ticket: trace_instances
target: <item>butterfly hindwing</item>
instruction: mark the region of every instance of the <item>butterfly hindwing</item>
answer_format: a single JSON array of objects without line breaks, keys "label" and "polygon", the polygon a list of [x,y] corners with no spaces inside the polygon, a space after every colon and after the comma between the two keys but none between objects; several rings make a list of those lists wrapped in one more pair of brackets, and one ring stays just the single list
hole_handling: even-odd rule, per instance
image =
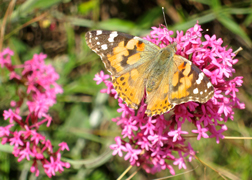
[{"label": "butterfly hindwing", "polygon": [[152,116],[165,113],[174,107],[174,105],[170,103],[168,99],[169,87],[169,80],[168,71],[166,71],[160,78],[162,79],[157,89],[156,89],[152,92],[147,92],[147,101],[146,99],[147,106],[146,113],[148,116]]},{"label": "butterfly hindwing", "polygon": [[118,95],[130,108],[137,109],[143,97],[145,89],[147,77],[146,70],[151,62],[145,62],[145,63],[130,71],[124,74],[119,77],[112,76],[113,83],[114,87],[117,92]]},{"label": "butterfly hindwing", "polygon": [[214,89],[210,81],[200,69],[190,61],[178,55],[174,55],[173,60],[174,64],[171,72],[169,76],[170,80],[169,81],[169,90],[170,88],[169,99],[170,103],[175,104],[173,105],[179,104],[190,101],[194,101],[202,103],[204,103],[210,99],[213,95],[214,91]]},{"label": "butterfly hindwing", "polygon": [[[161,67],[157,68],[158,70],[151,74],[148,79],[147,84],[147,101],[146,99],[147,106],[146,115],[150,116],[162,114],[172,109],[176,105],[181,104],[185,102],[192,101],[196,101],[202,103],[204,103],[210,99],[213,95],[214,89],[211,83],[208,79],[203,72],[190,61],[182,57],[175,54],[175,50],[174,45],[170,45],[162,50],[162,56],[167,50],[167,56],[156,57],[159,58],[157,62],[162,62],[164,58],[166,63]],[[150,80],[154,77],[155,81]]]}]

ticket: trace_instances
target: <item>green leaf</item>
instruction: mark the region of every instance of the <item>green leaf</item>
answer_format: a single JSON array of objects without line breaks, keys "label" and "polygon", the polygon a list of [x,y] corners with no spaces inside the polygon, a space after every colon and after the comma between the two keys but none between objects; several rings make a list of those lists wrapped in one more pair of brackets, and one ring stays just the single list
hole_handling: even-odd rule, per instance
[{"label": "green leaf", "polygon": [[139,29],[142,28],[149,28],[153,25],[153,21],[161,17],[162,15],[162,10],[159,6],[154,8],[153,8],[148,11],[138,18],[137,23],[136,21],[136,25]]},{"label": "green leaf", "polygon": [[203,24],[211,21],[215,19],[216,18],[213,12],[207,11],[209,12],[204,12],[205,15],[194,16],[189,20],[187,20],[187,21],[180,24],[177,24],[171,27],[171,29],[176,30],[186,30],[192,27],[198,22],[200,23],[198,24]]},{"label": "green leaf", "polygon": [[135,27],[135,23],[134,23],[131,21],[121,20],[123,19],[112,18],[114,19],[109,19],[105,21],[100,22],[97,27],[101,29],[108,30],[115,30],[123,32],[128,32],[133,28]]},{"label": "green leaf", "polygon": [[96,24],[91,20],[90,20],[74,17],[68,17],[68,21],[71,22],[72,25],[83,27],[92,27]]},{"label": "green leaf", "polygon": [[11,19],[13,21],[17,21],[22,17],[26,16],[29,12],[30,13],[36,9],[45,9],[50,7],[61,2],[66,2],[63,0],[26,0],[24,3],[19,6],[16,10],[12,12],[10,20]]},{"label": "green leaf", "polygon": [[4,145],[0,144],[0,151],[8,153],[12,153],[13,151],[13,146],[6,144]]},{"label": "green leaf", "polygon": [[81,3],[78,7],[78,10],[81,14],[86,15],[92,10],[95,8],[96,8],[97,4],[97,1],[95,0],[91,0],[86,2]]},{"label": "green leaf", "polygon": [[250,11],[251,14],[248,15],[245,20],[243,24],[246,26],[248,26],[252,23],[252,11]]},{"label": "green leaf", "polygon": [[100,166],[107,162],[107,161],[111,159],[112,155],[112,150],[110,148],[106,148],[106,149],[102,154],[95,158],[86,160],[73,160],[62,158],[64,160],[68,162],[72,165],[76,167],[74,168],[78,168],[83,165],[87,168],[89,169],[91,168],[95,168]]},{"label": "green leaf", "polygon": [[235,34],[239,36],[251,47],[252,45],[252,43],[250,39],[241,27],[227,15],[224,13],[222,13],[220,12],[217,17],[217,18],[223,25],[224,26],[228,29]]},{"label": "green leaf", "polygon": [[65,94],[80,93],[89,94],[87,95],[92,95],[97,94],[100,89],[102,86],[101,84],[99,87],[93,79],[96,72],[91,72],[93,73],[87,73],[89,74],[82,75],[82,77],[64,86],[64,90]]}]

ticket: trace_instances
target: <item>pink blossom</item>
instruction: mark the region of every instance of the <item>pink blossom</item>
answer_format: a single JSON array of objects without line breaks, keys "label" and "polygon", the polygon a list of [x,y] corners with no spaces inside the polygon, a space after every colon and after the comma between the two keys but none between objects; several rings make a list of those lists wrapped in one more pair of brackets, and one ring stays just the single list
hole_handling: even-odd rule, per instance
[{"label": "pink blossom", "polygon": [[7,136],[7,138],[10,134],[10,129],[13,125],[14,127],[14,124],[9,124],[11,125],[8,125],[5,127],[0,126],[0,137],[2,137]]},{"label": "pink blossom", "polygon": [[55,176],[55,168],[56,164],[54,160],[54,157],[51,156],[50,158],[50,162],[47,162],[47,163],[43,165],[45,172],[48,176],[49,177]]},{"label": "pink blossom", "polygon": [[105,75],[103,71],[101,71],[99,75],[99,73],[94,76],[96,77],[92,80],[95,80],[97,85],[101,83],[102,82],[106,82],[104,81],[110,77],[110,76],[106,74]]},{"label": "pink blossom", "polygon": [[32,150],[31,150],[34,155],[35,158],[36,156],[36,159],[41,160],[43,160],[45,158],[43,154],[43,151],[42,151],[34,145],[32,148]]},{"label": "pink blossom", "polygon": [[21,80],[21,76],[16,73],[17,72],[12,71],[11,73],[10,71],[10,79],[9,77],[10,80],[15,79]]},{"label": "pink blossom", "polygon": [[131,117],[128,121],[124,121],[124,127],[122,131],[122,135],[123,134],[125,135],[122,137],[126,138],[124,137],[129,137],[129,138],[133,135],[133,131],[137,131],[138,129],[137,125],[136,127],[137,121],[132,118]]},{"label": "pink blossom", "polygon": [[67,144],[68,143],[62,142],[57,146],[59,146],[61,151],[64,151],[66,149],[68,152],[69,150],[69,148]]},{"label": "pink blossom", "polygon": [[133,149],[129,143],[126,143],[126,151],[127,153],[124,158],[126,160],[130,159],[129,161],[134,164],[137,159],[138,161],[138,156],[141,152],[141,150],[139,149]]},{"label": "pink blossom", "polygon": [[15,107],[17,105],[16,101],[13,101],[13,99],[10,103],[11,108],[12,107]]},{"label": "pink blossom", "polygon": [[181,134],[188,134],[188,132],[186,131],[181,131],[181,127],[177,127],[179,128],[176,130],[171,131],[167,134],[172,137],[173,137],[173,142],[177,141],[178,140],[182,140]]},{"label": "pink blossom", "polygon": [[11,55],[12,57],[14,53],[13,52],[13,51],[8,48],[6,48],[2,51],[4,52],[0,52],[0,60],[1,68],[4,68],[6,65],[6,67],[11,64]]},{"label": "pink blossom", "polygon": [[5,120],[7,120],[9,118],[11,119],[9,120],[11,124],[13,121],[14,120],[21,120],[22,119],[21,116],[18,115],[12,111],[12,109],[7,110],[9,111],[4,110],[4,115],[3,113],[4,119]]},{"label": "pink blossom", "polygon": [[[4,110],[3,116],[5,120],[9,119],[9,125],[4,127],[0,125],[0,131],[1,143],[4,144],[8,143],[13,146],[13,150],[12,154],[17,158],[18,162],[25,160],[33,161],[30,171],[37,176],[39,175],[39,166],[43,165],[45,171],[49,177],[55,175],[55,172],[62,172],[66,168],[70,167],[69,163],[61,161],[61,151],[69,149],[65,142],[59,143],[59,149],[54,152],[51,142],[42,135],[39,131],[39,127],[43,124],[50,125],[52,121],[52,117],[48,113],[50,107],[56,103],[56,95],[63,92],[62,88],[55,82],[59,77],[54,68],[50,65],[46,65],[44,62],[46,55],[42,53],[40,54],[35,54],[32,59],[27,61],[22,65],[16,66],[11,64],[11,57],[13,53],[8,47],[0,53],[0,63],[2,68],[6,68],[9,72],[10,79],[14,78],[19,82],[18,85],[22,85],[18,93],[19,100],[15,101],[11,100],[11,109],[7,110]],[[21,68],[22,74],[17,74],[20,70]],[[23,114],[21,118],[20,114]]]},{"label": "pink blossom", "polygon": [[213,85],[217,85],[220,80],[220,82],[224,80],[222,79],[223,77],[220,73],[220,69],[216,69],[213,71],[212,72],[207,69],[203,69],[203,71],[205,74],[206,75],[209,77],[211,77],[211,82]]},{"label": "pink blossom", "polygon": [[35,131],[32,131],[31,134],[30,140],[33,141],[34,141],[35,145],[38,145],[41,141],[41,143],[45,142],[45,137]]},{"label": "pink blossom", "polygon": [[120,113],[121,111],[122,113],[122,117],[126,117],[128,115],[133,115],[134,114],[134,110],[129,108],[126,104],[122,103],[122,101],[123,100],[119,99],[119,104],[120,108],[116,111]]},{"label": "pink blossom", "polygon": [[[142,139],[137,142],[138,146],[139,144],[142,149],[147,149],[145,150],[149,151],[149,148],[152,146],[148,139],[146,137],[142,137]],[[141,137],[136,138],[138,139]]]},{"label": "pink blossom", "polygon": [[39,175],[39,170],[36,166],[32,165],[30,169],[31,172],[36,174],[34,175],[38,177]]},{"label": "pink blossom", "polygon": [[26,144],[26,147],[22,150],[19,152],[19,156],[18,161],[19,162],[25,158],[28,160],[30,160],[30,156],[34,157],[34,155],[31,151],[30,148],[30,144],[28,141]]},{"label": "pink blossom", "polygon": [[148,120],[146,124],[140,127],[141,130],[144,130],[145,128],[144,135],[150,134],[153,135],[154,133],[153,129],[154,130],[155,129],[155,125],[152,124],[156,123],[156,120],[154,120],[150,117],[149,119],[148,117]]},{"label": "pink blossom", "polygon": [[218,145],[219,143],[219,139],[223,139],[224,137],[224,135],[222,135],[223,132],[227,130],[227,129],[226,125],[222,125],[220,130],[217,131],[215,127],[214,126],[210,126],[209,131],[212,132],[212,136],[211,134],[210,138],[216,137],[216,141]]},{"label": "pink blossom", "polygon": [[168,136],[167,138],[163,133],[163,129],[160,128],[158,131],[158,134],[149,135],[148,138],[148,139],[151,143],[152,145],[156,144],[162,147],[164,145],[163,141],[164,141],[168,140]]},{"label": "pink blossom", "polygon": [[197,128],[199,129],[195,130],[192,130],[193,133],[198,133],[197,141],[198,140],[202,139],[201,138],[201,137],[206,138],[210,137],[205,133],[209,130],[206,128],[201,128],[201,126],[198,122],[197,124]]},{"label": "pink blossom", "polygon": [[184,154],[184,158],[185,157],[189,155],[188,160],[189,162],[193,161],[191,160],[195,158],[195,155],[196,153],[191,146],[190,142],[189,144],[188,142],[188,148],[187,146],[188,151]]},{"label": "pink blossom", "polygon": [[13,134],[13,138],[10,138],[10,145],[14,145],[16,147],[20,146],[18,145],[22,146],[25,144],[23,142],[20,138],[22,134],[22,132],[17,132],[16,130]]},{"label": "pink blossom", "polygon": [[114,155],[118,154],[121,158],[123,156],[122,151],[127,151],[126,147],[122,145],[121,140],[122,139],[118,136],[116,137],[115,138],[116,144],[110,145],[110,147],[113,151],[114,150],[112,154]]},{"label": "pink blossom", "polygon": [[57,153],[57,157],[55,163],[55,171],[57,172],[61,172],[65,169],[63,168],[65,165],[65,163],[61,161],[60,162],[61,156],[61,154],[59,153]]},{"label": "pink blossom", "polygon": [[181,151],[179,151],[179,155],[180,157],[175,160],[173,164],[176,165],[178,165],[178,168],[181,169],[181,168],[186,169],[186,167],[184,159],[182,155],[181,156]]}]

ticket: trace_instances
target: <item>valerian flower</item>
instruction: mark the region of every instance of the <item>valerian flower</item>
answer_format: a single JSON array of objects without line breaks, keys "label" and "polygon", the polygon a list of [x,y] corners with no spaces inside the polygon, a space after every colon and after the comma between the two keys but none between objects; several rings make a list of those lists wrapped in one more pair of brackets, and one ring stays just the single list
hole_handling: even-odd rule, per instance
[{"label": "valerian flower", "polygon": [[[177,31],[175,37],[171,37],[174,33],[163,26],[155,27],[145,39],[161,47],[162,48],[173,43],[177,44],[177,49],[176,54],[184,57],[188,59],[204,72],[212,83],[215,89],[214,96],[207,102],[203,104],[195,102],[189,102],[182,104],[176,105],[172,111],[165,113],[171,116],[158,115],[149,117],[144,113],[146,109],[146,105],[143,100],[136,112],[128,107],[123,101],[116,96],[112,84],[102,72],[96,75],[95,80],[99,83],[104,82],[108,89],[100,91],[111,95],[117,99],[120,107],[117,111],[121,113],[121,116],[113,119],[122,130],[121,133],[122,137],[116,137],[117,144],[111,146],[114,155],[122,156],[122,150],[125,154],[124,159],[129,161],[131,165],[140,166],[149,173],[155,173],[161,170],[169,169],[171,174],[175,175],[172,165],[178,166],[179,169],[186,168],[185,160],[191,161],[195,153],[184,134],[195,133],[198,141],[202,138],[216,138],[217,143],[225,137],[221,134],[228,129],[225,123],[228,119],[233,120],[234,108],[244,109],[245,105],[237,98],[236,94],[239,90],[236,88],[241,86],[243,81],[241,76],[232,78],[234,71],[233,65],[238,62],[232,49],[228,49],[221,46],[223,42],[221,38],[217,39],[216,35],[211,36],[207,35],[204,36],[206,40],[202,41],[201,25],[195,24],[195,26],[187,30],[185,35],[183,31]],[[188,130],[184,123],[187,121],[193,124],[197,130]]]},{"label": "valerian flower", "polygon": [[[46,122],[46,126],[50,126],[52,118],[48,113],[49,108],[56,103],[56,95],[63,92],[62,88],[55,82],[59,77],[59,76],[51,65],[47,65],[43,62],[47,55],[43,54],[35,54],[32,59],[27,61],[22,65],[16,66],[12,64],[11,57],[14,54],[8,47],[0,53],[0,63],[2,68],[7,68],[9,71],[10,79],[15,79],[20,85],[24,86],[25,91],[19,94],[19,101],[11,101],[9,110],[4,110],[3,115],[4,119],[10,124],[4,127],[0,126],[0,133],[1,143],[4,144],[8,143],[13,146],[13,155],[18,158],[18,162],[25,160],[33,161],[30,171],[34,173],[37,177],[39,174],[39,164],[41,164],[46,174],[50,177],[54,176],[56,172],[62,172],[65,168],[69,168],[70,164],[67,162],[63,162],[60,160],[61,156],[61,151],[70,150],[65,142],[59,143],[59,148],[54,152],[50,141],[44,136],[39,133],[39,127]],[[28,110],[28,116],[21,116],[20,107],[24,108],[26,106]],[[17,68],[22,69],[22,73],[18,75],[15,71]],[[11,130],[13,126],[16,129]]]}]

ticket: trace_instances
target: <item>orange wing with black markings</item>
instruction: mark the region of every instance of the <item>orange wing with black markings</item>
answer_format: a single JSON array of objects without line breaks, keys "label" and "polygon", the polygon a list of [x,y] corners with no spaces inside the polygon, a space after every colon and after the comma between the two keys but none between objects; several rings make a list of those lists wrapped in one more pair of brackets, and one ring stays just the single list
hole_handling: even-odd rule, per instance
[{"label": "orange wing with black markings", "polygon": [[169,76],[169,80],[170,84],[169,89],[169,96],[168,98],[170,103],[175,105],[190,101],[194,101],[202,103],[204,103],[210,99],[213,95],[214,93],[214,89],[210,81],[200,69],[190,61],[183,57],[178,55],[174,55],[173,59],[174,65],[172,69],[172,71]]},{"label": "orange wing with black markings", "polygon": [[195,101],[203,103],[209,100],[213,95],[214,89],[211,83],[208,79],[203,72],[190,61],[183,57],[175,54],[175,44],[171,44],[159,51],[157,55],[157,60],[155,65],[150,72],[148,77],[146,90],[147,94],[147,101],[146,99],[147,107],[146,114],[150,116],[162,114],[170,110],[178,104],[190,101]]},{"label": "orange wing with black markings", "polygon": [[147,77],[148,75],[145,71],[148,67],[149,62],[145,62],[145,63],[130,71],[118,77],[112,76],[112,80],[114,87],[117,92],[119,97],[125,102],[127,103],[128,107],[135,109],[137,109],[143,97],[145,89]]},{"label": "orange wing with black markings", "polygon": [[86,41],[89,47],[99,55],[104,63],[107,70],[111,73],[114,87],[117,92],[118,96],[126,102],[128,106],[132,108],[137,109],[143,97],[146,84],[146,80],[148,75],[148,70],[152,63],[155,58],[155,54],[159,51],[160,48],[154,44],[141,38],[127,34],[113,31],[94,30],[96,31],[90,31],[86,33]]},{"label": "orange wing with black markings", "polygon": [[147,90],[147,97],[146,101],[147,105],[146,113],[148,116],[152,116],[165,113],[166,112],[170,110],[175,106],[168,101],[169,87],[169,80],[168,71],[167,71],[163,74],[164,75],[159,77],[160,79],[160,83],[158,86],[158,88],[151,92],[148,92]]},{"label": "orange wing with black markings", "polygon": [[124,33],[114,31],[96,30],[94,31],[90,31],[86,33],[86,41],[88,46],[95,52],[100,56],[107,70],[114,76],[119,76],[137,67],[146,62],[154,59],[156,54],[160,48],[154,44],[148,41],[141,38]]}]

